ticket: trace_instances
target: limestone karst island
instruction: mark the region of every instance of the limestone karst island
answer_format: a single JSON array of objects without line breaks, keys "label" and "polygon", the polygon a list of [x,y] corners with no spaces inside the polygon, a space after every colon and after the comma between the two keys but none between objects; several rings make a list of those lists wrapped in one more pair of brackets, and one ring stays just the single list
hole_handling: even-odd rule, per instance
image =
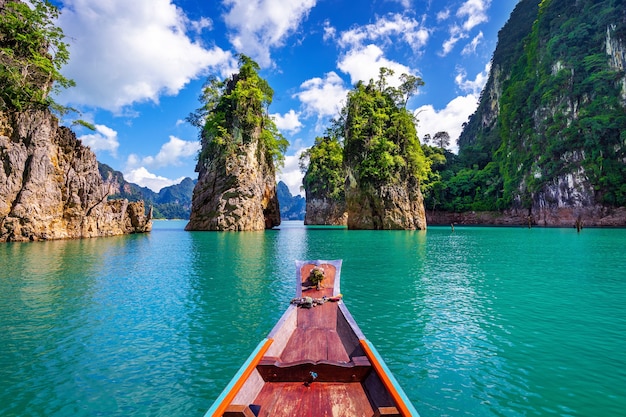
[{"label": "limestone karst island", "polygon": [[[500,32],[489,75],[477,109],[463,126],[457,155],[449,150],[451,138],[445,130],[433,135],[420,135],[418,117],[405,106],[428,80],[382,67],[377,78],[356,83],[348,93],[343,107],[300,159],[307,212],[301,217],[306,225],[345,225],[348,229],[425,230],[428,224],[484,224],[570,227],[626,225],[626,12],[621,1],[582,2],[521,0]],[[281,204],[275,179],[288,145],[268,112],[275,95],[269,83],[260,76],[258,63],[241,54],[237,72],[223,79],[209,76],[201,95],[201,106],[186,119],[198,128],[201,145],[196,167],[198,180],[186,179],[183,196],[159,206],[160,196],[144,193],[129,199],[118,175],[97,163],[95,154],[78,140],[69,127],[59,126],[58,115],[69,111],[53,101],[55,90],[73,85],[60,71],[70,57],[61,31],[53,25],[58,11],[49,3],[0,0],[0,241],[24,241],[104,236],[151,231],[152,214],[190,218],[185,230],[240,231],[271,229],[281,224]]]}]

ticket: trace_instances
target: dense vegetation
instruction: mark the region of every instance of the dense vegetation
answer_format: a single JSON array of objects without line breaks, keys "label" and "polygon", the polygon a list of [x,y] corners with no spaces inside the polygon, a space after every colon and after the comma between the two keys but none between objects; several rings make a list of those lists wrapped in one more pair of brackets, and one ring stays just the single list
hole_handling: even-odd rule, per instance
[{"label": "dense vegetation", "polygon": [[72,86],[73,82],[62,75],[59,70],[69,60],[69,54],[62,30],[53,24],[58,15],[58,9],[46,0],[29,0],[32,7],[21,1],[7,0],[0,9],[0,110],[15,110],[19,111],[29,108],[45,108],[55,105],[49,94],[53,89]]},{"label": "dense vegetation", "polygon": [[368,83],[358,82],[348,96],[347,103],[338,117],[334,120],[325,137],[317,138],[314,145],[301,156],[301,168],[306,172],[303,183],[308,196],[329,198],[339,201],[345,198],[344,182],[347,176],[358,183],[363,188],[378,189],[381,184],[398,184],[412,178],[422,181],[428,178],[430,170],[430,161],[424,155],[417,136],[413,114],[405,108],[408,98],[424,83],[420,78],[404,74],[401,77],[402,83],[398,88],[388,85],[388,77],[394,73],[386,68],[381,68],[379,79]]},{"label": "dense vegetation", "polygon": [[345,192],[344,185],[345,177],[343,167],[343,148],[337,136],[329,130],[328,135],[323,137],[316,138],[314,145],[301,154],[300,161],[300,165],[301,169],[305,174],[303,178],[303,185],[309,198],[331,199],[338,202],[345,200]]},{"label": "dense vegetation", "polygon": [[[483,93],[478,110],[469,120],[459,140],[460,156],[446,155],[447,163],[436,171],[437,177],[425,196],[426,206],[450,211],[499,210],[514,206],[530,208],[536,195],[555,183],[555,179],[583,173],[595,191],[594,200],[607,205],[618,206],[626,204],[626,117],[621,97],[623,72],[611,67],[606,48],[607,34],[624,45],[626,38],[626,1],[620,0],[590,1],[544,0],[538,5],[538,1],[522,0],[499,35],[498,46],[494,54],[491,77]],[[496,81],[501,83],[500,98],[488,96],[498,89]],[[494,101],[499,111],[494,112]]]},{"label": "dense vegetation", "polygon": [[234,154],[240,145],[247,144],[254,140],[257,133],[260,141],[259,151],[264,153],[266,160],[280,165],[283,161],[288,142],[278,131],[274,122],[266,110],[273,100],[273,91],[266,80],[262,79],[258,74],[259,68],[258,64],[244,55],[240,55],[240,67],[239,72],[230,78],[221,81],[214,77],[210,77],[207,81],[200,99],[202,106],[188,117],[188,121],[201,129],[202,150],[198,160],[202,161]]},{"label": "dense vegetation", "polygon": [[185,178],[181,183],[163,188],[157,193],[146,187],[142,187],[138,185],[125,181],[121,172],[114,170],[106,164],[99,163],[98,166],[100,174],[105,181],[111,185],[117,186],[113,193],[108,196],[108,199],[126,199],[130,201],[144,201],[146,208],[153,207],[153,218],[158,219],[189,219],[191,208],[193,190],[196,182],[190,178]]}]

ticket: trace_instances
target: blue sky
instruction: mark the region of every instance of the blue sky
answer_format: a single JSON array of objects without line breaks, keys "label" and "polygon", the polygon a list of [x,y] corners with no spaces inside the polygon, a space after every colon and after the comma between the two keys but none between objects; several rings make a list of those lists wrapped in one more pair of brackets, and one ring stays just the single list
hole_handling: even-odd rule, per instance
[{"label": "blue sky", "polygon": [[199,146],[197,130],[184,121],[186,116],[200,105],[198,99],[203,83],[210,74],[223,78],[236,71],[238,52],[251,56],[261,67],[261,74],[274,90],[274,100],[270,110],[280,130],[290,143],[285,164],[277,177],[287,183],[293,194],[300,192],[301,175],[297,156],[320,136],[344,103],[346,94],[357,81],[376,78],[381,66],[393,69],[396,75],[410,73],[421,77],[425,84],[406,106],[417,115],[419,137],[445,130],[456,140],[463,124],[474,111],[482,88],[487,79],[490,61],[497,41],[497,33],[507,20],[518,0],[376,0],[368,2],[340,0],[56,0],[61,14],[59,21],[70,45],[70,62],[62,71],[78,85],[59,94],[57,101],[81,110],[81,118],[96,124],[97,131],[75,128],[78,137],[96,153],[98,160],[124,173],[126,179],[154,190],[179,182],[185,177],[198,178],[194,170]]}]

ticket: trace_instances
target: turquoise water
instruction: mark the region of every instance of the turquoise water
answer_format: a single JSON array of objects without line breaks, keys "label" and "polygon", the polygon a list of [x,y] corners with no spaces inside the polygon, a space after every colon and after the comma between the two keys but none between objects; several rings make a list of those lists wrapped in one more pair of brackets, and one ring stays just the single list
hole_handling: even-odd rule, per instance
[{"label": "turquoise water", "polygon": [[422,416],[623,416],[626,409],[626,229],[585,229],[579,234],[573,229],[545,229],[456,227],[454,233],[448,228],[431,227],[427,232],[348,231],[341,228],[307,228],[296,222],[284,222],[279,231],[239,233],[184,232],[184,222],[155,222],[153,233],[113,238],[0,245],[0,416],[202,416],[251,351],[284,311],[293,295],[294,259],[343,259],[342,288],[346,304],[368,338],[374,343]]}]

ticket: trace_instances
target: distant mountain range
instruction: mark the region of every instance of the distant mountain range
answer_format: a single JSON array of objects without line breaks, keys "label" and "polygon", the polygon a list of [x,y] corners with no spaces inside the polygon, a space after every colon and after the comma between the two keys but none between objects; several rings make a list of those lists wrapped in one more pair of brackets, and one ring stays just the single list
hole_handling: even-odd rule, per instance
[{"label": "distant mountain range", "polygon": [[[163,188],[157,193],[148,188],[125,181],[122,173],[105,164],[99,163],[99,170],[104,182],[109,185],[111,192],[109,199],[123,198],[132,201],[144,200],[146,207],[153,206],[153,219],[189,219],[191,209],[193,190],[197,181],[188,177],[178,184]],[[277,193],[280,206],[281,218],[287,220],[303,220],[305,213],[305,199],[299,195],[293,196],[286,184],[280,181],[277,186]]]}]

